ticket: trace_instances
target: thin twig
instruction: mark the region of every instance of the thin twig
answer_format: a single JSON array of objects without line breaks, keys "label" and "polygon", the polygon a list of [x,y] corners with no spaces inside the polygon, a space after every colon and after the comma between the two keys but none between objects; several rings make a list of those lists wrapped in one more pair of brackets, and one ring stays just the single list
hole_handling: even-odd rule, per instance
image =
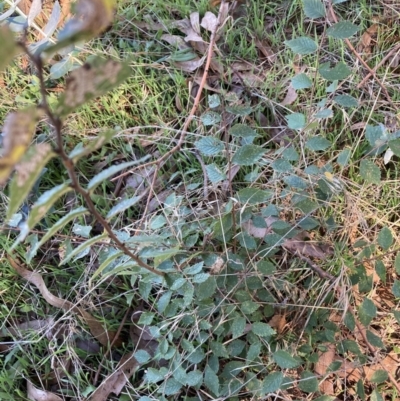
[{"label": "thin twig", "polygon": [[[373,71],[375,75],[376,74],[377,70],[395,53],[400,51],[400,45],[399,43],[394,46],[394,48],[374,67]],[[362,87],[365,83],[373,74],[370,71],[357,86],[358,89]]]},{"label": "thin twig", "polygon": [[143,261],[137,256],[122,242],[118,238],[107,221],[97,210],[92,200],[90,195],[79,183],[78,177],[76,173],[74,164],[65,151],[63,144],[62,131],[62,122],[60,118],[53,113],[47,101],[47,94],[43,72],[43,65],[41,56],[32,54],[24,42],[20,42],[19,44],[37,69],[37,71],[42,99],[39,106],[46,114],[55,131],[57,147],[55,151],[61,159],[63,164],[66,169],[71,180],[71,187],[82,196],[89,210],[97,222],[101,224],[111,239],[119,249],[137,263],[141,267],[157,275],[164,276],[164,273],[158,271]]},{"label": "thin twig", "polygon": [[[395,106],[385,86],[378,78],[375,73],[367,63],[363,60],[349,40],[350,39],[344,39],[345,43],[355,56],[374,78],[375,80],[381,88],[384,94],[391,106],[395,109]],[[335,23],[338,23],[338,19],[334,11],[332,4],[330,0],[329,5],[331,14],[333,19]]]}]

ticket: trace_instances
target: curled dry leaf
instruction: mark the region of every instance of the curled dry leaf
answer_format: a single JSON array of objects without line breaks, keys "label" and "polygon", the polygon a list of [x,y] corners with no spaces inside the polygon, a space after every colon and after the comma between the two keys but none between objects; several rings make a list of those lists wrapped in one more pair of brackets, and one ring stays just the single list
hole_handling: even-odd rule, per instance
[{"label": "curled dry leaf", "polygon": [[284,329],[286,325],[286,318],[285,314],[275,314],[268,322],[268,323],[271,327],[276,329],[277,333],[279,334],[283,333]]},{"label": "curled dry leaf", "polygon": [[83,309],[77,306],[71,302],[57,297],[50,292],[46,286],[42,277],[39,273],[33,272],[26,269],[21,266],[12,257],[8,256],[7,258],[12,267],[16,270],[19,275],[37,287],[39,291],[44,298],[50,305],[63,309],[68,312],[73,312],[83,317],[89,327],[91,333],[103,346],[108,346],[109,342],[113,340],[114,333],[108,332],[104,329],[103,324]]},{"label": "curled dry leaf", "polygon": [[135,358],[133,352],[123,356],[117,366],[114,372],[113,372],[105,379],[88,399],[88,401],[106,401],[109,399],[109,395],[112,393],[119,395],[123,388],[135,372],[139,366],[139,364]]},{"label": "curled dry leaf", "polygon": [[54,394],[50,392],[38,389],[35,387],[33,385],[30,381],[27,381],[27,395],[30,400],[35,401],[63,401],[62,398],[61,398]]},{"label": "curled dry leaf", "polygon": [[219,274],[222,270],[224,268],[225,264],[224,260],[220,257],[217,257],[216,261],[210,266],[210,271],[209,269],[210,274],[215,275]]},{"label": "curled dry leaf", "polygon": [[296,90],[291,86],[293,85],[289,85],[287,92],[285,97],[281,103],[282,106],[290,105],[298,98]]},{"label": "curled dry leaf", "polygon": [[302,255],[307,257],[311,257],[323,260],[329,256],[333,254],[333,248],[331,245],[323,243],[317,243],[312,241],[308,241],[298,240],[295,238],[291,238],[293,239],[288,239],[283,243],[283,247],[289,250],[294,253],[298,253]]},{"label": "curled dry leaf", "polygon": [[55,323],[54,318],[50,317],[51,318],[43,319],[33,320],[21,323],[13,327],[3,328],[0,333],[0,337],[6,337],[11,336],[15,337],[22,338],[24,334],[23,331],[31,330],[39,333],[44,332],[47,339],[51,339],[53,337],[55,329]]},{"label": "curled dry leaf", "polygon": [[32,108],[8,114],[3,127],[3,148],[2,157],[0,160],[0,185],[4,183],[11,173],[12,170],[25,153],[31,142],[36,126],[38,118],[41,114],[35,109]]}]

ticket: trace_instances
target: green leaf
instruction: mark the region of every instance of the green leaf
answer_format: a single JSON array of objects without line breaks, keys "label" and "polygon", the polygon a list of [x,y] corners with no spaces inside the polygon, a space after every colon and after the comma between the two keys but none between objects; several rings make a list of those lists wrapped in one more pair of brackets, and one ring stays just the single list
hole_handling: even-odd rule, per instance
[{"label": "green leaf", "polygon": [[400,139],[396,139],[392,141],[389,141],[389,144],[388,142],[389,147],[392,151],[397,157],[400,157]]},{"label": "green leaf", "polygon": [[273,354],[273,358],[279,367],[283,369],[289,369],[294,368],[300,365],[301,361],[298,360],[293,357],[286,351],[282,350],[278,350]]},{"label": "green leaf", "polygon": [[236,338],[241,336],[244,332],[246,324],[246,319],[243,317],[237,317],[239,318],[234,318],[231,325],[232,338]]},{"label": "green leaf", "polygon": [[246,360],[250,363],[255,361],[258,357],[261,351],[261,344],[260,342],[256,342],[256,343],[251,344],[248,351],[246,356]]},{"label": "green leaf", "polygon": [[313,151],[321,151],[325,150],[331,146],[331,142],[325,138],[324,138],[320,136],[316,136],[306,141],[305,146],[309,149]]},{"label": "green leaf", "polygon": [[358,101],[353,96],[342,94],[344,95],[338,95],[333,98],[334,101],[338,104],[343,107],[347,107],[349,108],[358,106]]},{"label": "green leaf", "polygon": [[92,153],[92,152],[110,142],[115,136],[119,131],[115,129],[105,129],[96,134],[96,138],[88,143],[86,146],[83,146],[83,143],[81,142],[70,152],[69,157],[75,163],[81,158]]},{"label": "green leaf", "polygon": [[203,382],[203,373],[198,370],[194,371],[192,371],[187,373],[186,378],[186,382],[188,386],[192,386],[193,387],[199,385]]},{"label": "green leaf", "polygon": [[400,252],[396,254],[394,265],[396,274],[399,275],[400,275]]},{"label": "green leaf", "polygon": [[266,151],[265,149],[260,146],[249,144],[241,147],[237,150],[232,159],[232,163],[239,165],[245,166],[249,166],[254,164],[259,161]]},{"label": "green leaf", "polygon": [[366,399],[364,386],[363,379],[359,379],[356,384],[356,390],[357,394],[360,398],[363,401]]},{"label": "green leaf", "polygon": [[400,311],[394,310],[392,311],[395,319],[396,319],[397,323],[399,323],[400,325]]},{"label": "green leaf", "polygon": [[246,315],[250,315],[256,311],[259,307],[259,304],[256,303],[252,301],[245,301],[240,305],[241,307],[242,312]]},{"label": "green leaf", "polygon": [[337,23],[327,29],[327,35],[338,39],[346,39],[352,36],[360,30],[360,27],[348,21],[344,20]]},{"label": "green leaf", "polygon": [[68,181],[43,193],[38,199],[33,206],[31,210],[27,221],[27,225],[29,229],[34,227],[47,213],[56,201],[63,195],[73,189],[69,186],[70,182]]},{"label": "green leaf", "polygon": [[105,60],[98,56],[89,63],[84,64],[83,66],[72,71],[69,75],[66,84],[66,89],[60,97],[58,105],[56,107],[56,114],[61,117],[65,117],[82,105],[97,97],[101,96],[120,85],[124,81],[131,75],[132,69],[128,63],[121,63],[111,59]]},{"label": "green leaf", "polygon": [[36,254],[38,249],[54,235],[68,223],[75,218],[88,213],[87,209],[83,207],[78,208],[73,210],[56,222],[46,233],[42,238],[31,250],[29,254],[29,258],[27,255],[27,262],[29,263]]},{"label": "green leaf", "polygon": [[308,214],[314,211],[319,208],[319,204],[315,202],[308,198],[306,198],[295,204],[295,207],[302,211],[304,214]]},{"label": "green leaf", "polygon": [[378,237],[378,243],[382,248],[384,251],[388,250],[393,243],[394,240],[392,234],[391,230],[387,227],[383,227],[381,231],[379,232]]},{"label": "green leaf", "polygon": [[144,378],[145,381],[151,384],[154,384],[159,382],[165,378],[165,375],[162,373],[157,369],[149,367],[149,368],[146,369],[146,372]]},{"label": "green leaf", "polygon": [[318,49],[317,45],[315,41],[308,37],[301,37],[287,41],[284,42],[294,53],[302,55],[305,55],[313,53]]},{"label": "green leaf", "polygon": [[376,390],[373,390],[370,396],[370,401],[383,401],[383,398],[381,394],[375,389]]},{"label": "green leaf", "polygon": [[286,118],[286,119],[288,123],[288,127],[295,130],[300,130],[305,127],[306,123],[306,118],[304,114],[300,113],[293,113],[284,117]]},{"label": "green leaf", "polygon": [[16,172],[10,184],[10,198],[6,220],[10,219],[12,215],[14,215],[26,198],[49,160],[55,156],[55,154],[52,150],[50,145],[46,143],[41,143],[30,148],[23,160],[16,168]]},{"label": "green leaf", "polygon": [[163,387],[163,393],[167,396],[172,395],[178,393],[182,386],[182,384],[172,377],[168,378],[170,379],[167,379]]},{"label": "green leaf", "polygon": [[4,26],[0,26],[0,43],[2,44],[0,47],[0,72],[3,71],[12,60],[17,53],[18,49],[13,33],[7,26],[3,25]]},{"label": "green leaf", "polygon": [[205,168],[207,173],[208,179],[209,177],[210,182],[214,184],[227,179],[227,178],[226,174],[221,171],[215,163],[212,164],[208,165],[205,166]]},{"label": "green leaf", "polygon": [[119,202],[114,206],[111,209],[106,215],[106,219],[109,220],[113,217],[123,212],[133,206],[139,203],[143,198],[142,196],[134,196],[134,197],[126,199],[123,200]]},{"label": "green leaf", "polygon": [[183,273],[187,275],[193,275],[197,274],[201,272],[204,265],[204,262],[200,262],[188,267],[186,267],[183,271]]},{"label": "green leaf", "polygon": [[210,108],[216,108],[216,107],[220,106],[221,102],[220,98],[218,94],[214,94],[212,95],[208,95],[208,103]]},{"label": "green leaf", "polygon": [[62,59],[51,66],[50,69],[49,79],[54,80],[58,79],[62,77],[72,70],[74,67],[74,61],[73,57],[69,54],[67,56]]},{"label": "green leaf", "polygon": [[149,361],[151,358],[150,354],[145,350],[139,350],[134,353],[134,356],[139,363],[139,364],[143,364]]},{"label": "green leaf", "polygon": [[178,367],[174,370],[173,375],[174,379],[176,379],[180,384],[185,385],[186,385],[187,381],[187,375],[185,369],[181,367]]},{"label": "green leaf", "polygon": [[73,229],[72,227],[72,232],[77,235],[85,238],[89,238],[90,237],[90,233],[92,229],[92,226],[85,226],[78,224],[74,224]]},{"label": "green leaf", "polygon": [[201,138],[200,140],[195,143],[195,146],[203,155],[208,156],[214,156],[218,154],[223,151],[225,147],[223,142],[220,140],[216,138],[209,136],[207,137]]},{"label": "green leaf", "polygon": [[281,154],[283,158],[289,161],[298,161],[299,159],[299,155],[297,151],[292,147],[288,147]]},{"label": "green leaf", "polygon": [[214,276],[210,276],[206,281],[198,285],[196,288],[197,300],[201,300],[209,298],[214,295],[216,290],[217,286],[216,280]]},{"label": "green leaf", "polygon": [[351,73],[351,71],[345,63],[341,62],[337,63],[332,69],[330,66],[330,62],[326,62],[328,63],[323,63],[319,68],[319,72],[323,78],[330,81],[341,80],[342,80],[348,77]]},{"label": "green leaf", "polygon": [[68,254],[64,258],[59,265],[60,267],[68,262],[73,258],[77,256],[92,245],[107,238],[108,238],[108,234],[103,234],[92,238],[86,241],[80,245]]},{"label": "green leaf", "polygon": [[225,346],[221,343],[217,341],[211,341],[210,344],[210,348],[212,352],[215,356],[224,358],[228,358],[229,356],[228,352]]},{"label": "green leaf", "polygon": [[271,166],[274,170],[275,171],[279,173],[285,173],[290,172],[293,168],[292,164],[285,160],[281,159],[276,159],[271,165]]},{"label": "green leaf", "polygon": [[300,177],[294,175],[291,175],[284,177],[283,180],[288,186],[295,188],[302,189],[306,189],[309,185],[309,183],[307,181]]},{"label": "green leaf", "polygon": [[220,388],[219,380],[218,376],[215,373],[209,366],[206,366],[204,374],[204,384],[211,392],[217,396],[219,395],[219,386]]},{"label": "green leaf", "polygon": [[280,389],[283,379],[283,373],[281,372],[273,372],[269,374],[265,378],[262,383],[262,388],[264,393],[267,394],[273,393]]},{"label": "green leaf", "polygon": [[265,323],[261,322],[254,322],[252,325],[252,332],[257,335],[261,337],[270,337],[276,334],[276,332],[272,327]]},{"label": "green leaf", "polygon": [[210,126],[217,125],[221,120],[221,115],[218,113],[211,111],[207,111],[209,112],[206,112],[200,116],[200,119],[204,126]]},{"label": "green leaf", "polygon": [[297,75],[292,78],[291,83],[292,87],[296,90],[304,89],[312,87],[312,82],[311,80],[306,74],[302,73]]},{"label": "green leaf", "polygon": [[119,251],[114,248],[111,248],[106,258],[91,276],[88,283],[92,283],[95,278],[100,274],[108,267],[110,266],[111,262],[118,258],[124,254],[122,251]]},{"label": "green leaf", "polygon": [[337,160],[338,164],[343,167],[345,167],[348,163],[350,159],[351,153],[351,149],[345,149],[338,155]]},{"label": "green leaf", "polygon": [[324,118],[331,118],[333,115],[333,111],[330,109],[325,109],[321,110],[314,115],[315,118],[323,119]]},{"label": "green leaf", "polygon": [[388,379],[388,375],[387,371],[383,370],[379,370],[375,371],[370,380],[372,383],[379,384],[384,382]]},{"label": "green leaf", "polygon": [[194,275],[192,278],[192,282],[197,284],[205,282],[210,276],[210,274],[208,273],[201,273]]},{"label": "green leaf", "polygon": [[362,303],[359,307],[359,318],[362,324],[366,326],[371,322],[373,318],[375,318],[377,313],[377,309],[374,303],[370,299],[366,298],[365,297]]},{"label": "green leaf", "polygon": [[89,182],[87,186],[87,191],[92,191],[105,180],[119,172],[130,167],[143,163],[151,157],[151,155],[148,155],[136,161],[122,163],[117,165],[114,165],[104,170],[93,177]]},{"label": "green leaf", "polygon": [[265,202],[271,198],[272,194],[268,191],[261,190],[256,188],[244,188],[237,193],[237,199],[243,204],[255,205],[258,204]]},{"label": "green leaf", "polygon": [[397,298],[400,298],[400,281],[396,279],[395,279],[392,287],[392,291],[393,295]]},{"label": "green leaf", "polygon": [[365,159],[361,161],[360,166],[360,176],[364,179],[367,184],[379,184],[381,179],[381,173],[380,168],[371,161],[369,160],[365,160]]},{"label": "green leaf", "polygon": [[301,374],[301,378],[299,382],[298,381],[299,388],[303,391],[307,393],[310,393],[318,391],[318,389],[319,385],[318,380],[312,372],[308,371],[303,371]]},{"label": "green leaf", "polygon": [[167,291],[163,293],[158,300],[157,305],[157,309],[159,313],[163,313],[171,301],[172,291]]},{"label": "green leaf", "polygon": [[248,138],[254,138],[258,136],[258,135],[255,130],[254,130],[248,126],[243,124],[236,124],[229,129],[229,134],[235,137]]},{"label": "green leaf", "polygon": [[375,263],[375,269],[376,273],[380,279],[385,285],[386,282],[386,273],[387,275],[386,269],[384,264],[381,260],[377,260]]},{"label": "green leaf", "polygon": [[384,348],[384,344],[382,341],[382,339],[374,334],[369,330],[366,331],[366,336],[369,343],[375,347],[382,348]]},{"label": "green leaf", "polygon": [[254,238],[247,233],[245,232],[241,232],[239,235],[239,242],[242,248],[249,250],[253,250],[257,248],[257,243]]},{"label": "green leaf", "polygon": [[313,19],[318,18],[325,17],[326,13],[324,5],[321,0],[303,0],[303,7],[305,15],[309,18]]}]

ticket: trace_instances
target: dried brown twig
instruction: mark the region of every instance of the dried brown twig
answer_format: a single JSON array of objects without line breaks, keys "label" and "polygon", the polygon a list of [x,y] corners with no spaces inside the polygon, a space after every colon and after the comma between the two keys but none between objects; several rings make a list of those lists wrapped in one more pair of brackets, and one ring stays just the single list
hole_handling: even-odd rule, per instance
[{"label": "dried brown twig", "polygon": [[53,113],[47,101],[47,94],[43,72],[43,63],[40,54],[36,55],[32,54],[24,42],[20,42],[19,44],[36,68],[41,92],[41,102],[39,106],[45,113],[55,132],[57,147],[55,151],[61,159],[63,164],[66,169],[71,180],[71,187],[82,196],[89,210],[97,222],[102,225],[104,229],[114,243],[122,252],[133,260],[141,267],[157,275],[164,276],[163,272],[158,271],[143,261],[137,256],[122,242],[118,238],[113,231],[110,225],[107,221],[97,210],[88,192],[80,185],[78,177],[76,173],[74,164],[65,151],[63,142],[62,133],[63,124],[61,119]]}]

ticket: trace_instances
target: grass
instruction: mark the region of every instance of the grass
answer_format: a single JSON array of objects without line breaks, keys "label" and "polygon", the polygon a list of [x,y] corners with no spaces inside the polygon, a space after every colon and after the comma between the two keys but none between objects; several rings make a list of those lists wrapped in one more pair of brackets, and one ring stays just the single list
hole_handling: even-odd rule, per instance
[{"label": "grass", "polygon": [[[223,37],[217,44],[216,59],[224,68],[223,75],[210,71],[209,86],[181,150],[173,155],[159,173],[151,203],[146,198],[111,222],[120,235],[156,235],[158,256],[153,260],[151,243],[137,244],[138,255],[167,269],[171,259],[181,270],[172,271],[169,284],[125,266],[121,257],[93,279],[93,275],[111,253],[106,241],[97,244],[79,259],[59,268],[58,263],[69,251],[85,240],[72,229],[73,225],[93,226],[91,235],[103,233],[90,216],[81,216],[46,243],[29,267],[24,264],[26,251],[44,232],[82,200],[74,194],[62,197],[17,252],[21,264],[41,274],[50,292],[84,308],[105,325],[108,333],[120,331],[117,344],[100,347],[88,324],[76,314],[48,304],[34,285],[22,279],[11,266],[3,253],[0,286],[2,318],[0,400],[26,400],[28,381],[67,400],[84,400],[115,370],[122,356],[143,346],[139,339],[149,331],[153,333],[144,349],[158,353],[150,365],[145,363],[123,387],[121,394],[102,398],[115,400],[182,399],[258,400],[265,399],[312,399],[331,394],[320,382],[331,384],[336,396],[346,399],[363,399],[363,391],[373,399],[397,399],[399,395],[392,381],[373,372],[386,369],[398,378],[391,365],[383,362],[388,355],[398,361],[400,350],[398,334],[399,317],[392,313],[399,308],[392,287],[400,270],[397,263],[399,181],[396,156],[385,166],[381,153],[369,160],[365,126],[384,124],[399,117],[372,78],[358,89],[365,72],[343,41],[324,36],[325,22],[315,23],[304,17],[300,0],[292,2],[249,0],[236,18],[227,21]],[[112,93],[86,105],[68,117],[64,131],[65,148],[70,152],[77,143],[90,141],[104,128],[121,127],[122,133],[76,166],[83,185],[94,176],[112,163],[131,160],[145,154],[162,155],[174,146],[192,103],[201,72],[183,73],[167,58],[177,51],[160,37],[165,33],[183,36],[169,21],[186,18],[193,12],[217,11],[206,1],[119,1],[115,24],[108,32],[84,47],[77,57],[81,62],[94,55],[130,59],[133,75]],[[367,1],[345,3],[334,7],[338,16],[363,27],[360,34],[373,23],[375,17],[386,15],[372,53],[366,61],[373,67],[392,47],[392,39],[397,33],[395,13],[387,17],[383,6]],[[241,167],[230,186],[204,179],[204,170],[213,162],[224,174],[230,170],[234,153],[244,145],[240,138],[229,136],[229,128],[239,122],[257,130],[256,144],[267,150],[256,170],[253,165]],[[1,119],[16,108],[33,104],[39,100],[39,84],[32,71],[23,70],[19,60],[3,74],[7,87],[0,104]],[[336,93],[350,94],[360,102],[356,109],[333,105],[333,119],[312,119],[324,97],[331,103],[334,94],[326,93],[327,82],[318,74],[318,66],[326,62],[344,61],[352,70],[352,76],[340,82]],[[122,178],[122,192],[117,192],[118,181],[105,181],[93,195],[97,208],[106,214],[125,190],[130,195],[139,196],[147,179],[139,169],[133,181]],[[333,256],[321,260],[303,250],[277,246],[299,231],[306,217],[312,244],[329,243],[333,248]],[[218,258],[224,258],[223,266],[202,284],[200,276],[189,308],[181,307],[189,288],[177,284],[180,272],[203,261],[206,273],[216,268]],[[333,343],[337,346],[334,358],[363,366],[356,376],[341,368],[334,369],[334,381],[316,370],[318,359]],[[293,134],[288,145],[270,136],[287,125],[284,117],[292,112],[302,113],[317,125]],[[41,193],[68,179],[57,158],[52,160],[26,205],[31,205]],[[283,42],[304,35],[317,38],[319,48],[316,54],[298,57]],[[245,86],[229,68],[236,62],[245,62],[263,75],[258,86]],[[302,71],[312,79],[312,88],[300,90],[292,104],[282,106],[291,78]],[[218,93],[223,106],[221,124],[204,126],[201,115],[210,109],[207,96]],[[194,144],[204,137],[221,138],[225,149],[215,158],[196,151]],[[394,104],[398,105],[398,75],[385,65],[376,74],[386,86]],[[371,160],[381,169],[380,184],[368,184],[360,173],[360,161]],[[379,351],[373,355],[346,311],[351,304]],[[248,188],[269,191],[270,198],[260,201],[240,201],[241,190]],[[332,145],[319,152],[311,151],[306,141],[318,135],[325,137]],[[5,229],[0,234],[1,249],[8,250],[19,232]],[[286,167],[275,168],[283,149],[292,146],[299,156],[286,159]],[[371,326],[364,315],[366,298],[379,308]],[[325,170],[342,183],[345,191],[331,192]],[[274,355],[280,349],[301,359],[301,363],[286,360],[280,364]],[[180,369],[192,373],[193,385],[177,386]],[[50,102],[55,102],[64,80],[50,81]],[[252,39],[256,38],[273,51],[274,61],[267,60]],[[249,115],[229,114],[226,109],[248,104],[252,109]],[[39,140],[54,141],[44,121],[40,126]],[[335,277],[335,283],[320,277],[313,268],[314,264]],[[5,216],[9,190],[1,192],[0,216]],[[343,149],[350,149],[350,162],[342,166],[337,159]],[[243,227],[248,222],[266,234],[250,236]],[[393,238],[388,247],[379,235],[386,226]],[[280,371],[284,379],[276,388],[267,380]],[[279,219],[272,230],[265,226],[265,216]],[[195,385],[195,372],[204,372],[204,385]],[[33,322],[49,319],[46,330],[36,328]],[[148,21],[162,24],[167,30],[152,29]],[[288,175],[303,179],[287,185]],[[174,378],[166,383],[150,375]],[[322,204],[316,212],[309,202]],[[227,100],[235,91],[237,103]],[[385,342],[383,350],[373,335]],[[256,115],[261,111],[265,116],[265,123]],[[274,335],[265,334],[269,327],[276,331]],[[212,385],[218,377],[219,392]],[[247,324],[241,333],[240,322]]]}]

